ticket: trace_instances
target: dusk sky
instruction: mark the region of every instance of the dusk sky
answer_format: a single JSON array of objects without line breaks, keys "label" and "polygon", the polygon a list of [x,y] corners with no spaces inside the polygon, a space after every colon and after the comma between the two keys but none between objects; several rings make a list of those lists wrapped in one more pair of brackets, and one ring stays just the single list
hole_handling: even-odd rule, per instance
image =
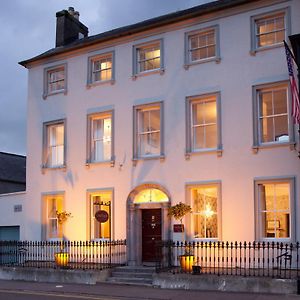
[{"label": "dusk sky", "polygon": [[1,59],[0,78],[0,151],[21,154],[26,154],[26,113],[27,91],[27,69],[20,66],[18,62],[35,56],[54,47],[55,41],[56,12],[71,6],[80,12],[80,21],[88,27],[90,36],[112,29],[135,23],[143,20],[195,6],[210,1],[204,0],[58,0],[49,0],[45,1],[33,0],[11,0],[1,2],[0,18],[1,22],[0,32],[1,36],[0,59]]}]

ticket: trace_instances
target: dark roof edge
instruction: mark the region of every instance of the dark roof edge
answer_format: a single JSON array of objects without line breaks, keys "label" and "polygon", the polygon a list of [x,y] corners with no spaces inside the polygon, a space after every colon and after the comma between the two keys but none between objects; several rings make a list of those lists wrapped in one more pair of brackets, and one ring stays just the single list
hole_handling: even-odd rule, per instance
[{"label": "dark roof edge", "polygon": [[26,179],[22,180],[23,181],[19,180],[14,180],[3,178],[0,177],[0,180],[3,182],[15,183],[22,184],[26,184]]},{"label": "dark roof edge", "polygon": [[26,158],[26,155],[17,154],[13,153],[5,152],[0,151],[0,154],[3,154],[8,155],[21,157]]},{"label": "dark roof edge", "polygon": [[[92,36],[78,40],[71,44],[66,46],[54,48],[30,59],[19,62],[19,64],[25,67],[29,64],[39,60],[47,58],[70,51],[87,47],[92,45],[98,43],[117,38],[131,35],[146,30],[165,25],[185,20],[186,19],[225,9],[240,5],[249,3],[250,0],[219,0],[200,5],[190,8],[149,19],[130,25],[125,26]],[[260,0],[251,0],[250,2],[255,2]]]}]

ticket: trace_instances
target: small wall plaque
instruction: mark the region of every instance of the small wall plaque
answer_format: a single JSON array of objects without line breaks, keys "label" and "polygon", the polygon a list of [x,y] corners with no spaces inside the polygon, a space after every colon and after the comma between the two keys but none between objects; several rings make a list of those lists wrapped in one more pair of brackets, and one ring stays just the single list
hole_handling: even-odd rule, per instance
[{"label": "small wall plaque", "polygon": [[173,230],[175,233],[178,232],[184,232],[184,224],[174,224],[173,226]]},{"label": "small wall plaque", "polygon": [[22,212],[22,205],[14,205],[14,212]]}]

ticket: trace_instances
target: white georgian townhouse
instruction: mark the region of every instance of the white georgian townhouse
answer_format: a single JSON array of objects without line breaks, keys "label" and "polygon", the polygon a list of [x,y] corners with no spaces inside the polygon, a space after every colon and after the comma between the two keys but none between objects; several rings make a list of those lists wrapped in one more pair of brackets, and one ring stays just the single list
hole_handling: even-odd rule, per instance
[{"label": "white georgian townhouse", "polygon": [[[174,220],[167,216],[168,206],[181,202],[189,204],[193,212],[184,218],[186,240],[194,241],[277,241],[292,242],[300,239],[300,162],[297,155],[298,137],[291,115],[291,99],[283,40],[289,41],[288,36],[300,32],[300,0],[222,0],[198,6],[88,37],[88,29],[78,20],[78,13],[71,8],[57,13],[56,47],[38,56],[19,63],[28,69],[28,115],[27,198],[24,204],[25,226],[21,230],[21,240],[52,240],[63,238],[73,240],[127,239],[128,261],[133,264],[154,260],[154,241],[178,238],[180,234],[174,232]],[[58,223],[56,211],[71,212],[72,216],[63,226]]]}]

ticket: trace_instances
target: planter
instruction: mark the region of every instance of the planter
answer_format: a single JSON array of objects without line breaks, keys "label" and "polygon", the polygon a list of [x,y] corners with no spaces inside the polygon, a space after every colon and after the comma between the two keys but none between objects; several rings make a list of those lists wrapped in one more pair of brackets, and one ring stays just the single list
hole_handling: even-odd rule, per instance
[{"label": "planter", "polygon": [[194,264],[194,256],[192,255],[183,255],[179,256],[179,258],[180,262],[181,270],[186,273],[190,273],[192,272],[192,268]]},{"label": "planter", "polygon": [[69,253],[63,252],[58,252],[60,253],[55,253],[55,261],[56,265],[62,267],[66,267],[68,265],[69,259]]}]

